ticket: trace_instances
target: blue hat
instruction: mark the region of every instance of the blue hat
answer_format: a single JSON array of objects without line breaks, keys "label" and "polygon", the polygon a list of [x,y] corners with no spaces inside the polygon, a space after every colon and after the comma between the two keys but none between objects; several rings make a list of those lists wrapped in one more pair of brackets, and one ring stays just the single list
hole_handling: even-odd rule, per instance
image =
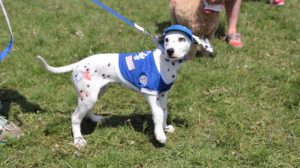
[{"label": "blue hat", "polygon": [[191,41],[193,41],[193,35],[192,31],[188,28],[184,26],[180,25],[173,25],[169,27],[164,30],[164,34],[166,34],[171,31],[180,31],[184,33],[188,36]]}]

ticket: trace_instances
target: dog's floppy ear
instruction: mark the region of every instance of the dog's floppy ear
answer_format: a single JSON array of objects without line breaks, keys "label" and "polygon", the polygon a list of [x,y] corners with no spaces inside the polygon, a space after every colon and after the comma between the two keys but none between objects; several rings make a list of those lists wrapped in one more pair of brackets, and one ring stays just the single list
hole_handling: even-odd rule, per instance
[{"label": "dog's floppy ear", "polygon": [[154,36],[152,39],[153,42],[157,45],[163,46],[164,44],[164,37],[166,36],[162,35],[156,35],[158,36]]},{"label": "dog's floppy ear", "polygon": [[158,37],[158,41],[159,45],[163,45],[162,46],[164,45],[164,41],[165,35],[161,35]]}]

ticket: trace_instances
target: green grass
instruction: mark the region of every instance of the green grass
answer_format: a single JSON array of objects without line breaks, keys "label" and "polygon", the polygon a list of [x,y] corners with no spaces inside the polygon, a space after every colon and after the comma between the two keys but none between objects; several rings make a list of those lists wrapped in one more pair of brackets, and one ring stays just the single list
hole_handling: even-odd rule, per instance
[{"label": "green grass", "polygon": [[[217,55],[213,58],[195,58],[183,65],[169,96],[170,121],[176,128],[176,133],[167,135],[169,143],[163,148],[152,142],[153,136],[152,125],[149,107],[141,95],[117,86],[112,86],[96,105],[94,111],[100,114],[112,114],[106,124],[98,125],[95,130],[84,136],[89,144],[83,149],[77,150],[71,145],[72,139],[70,117],[76,106],[76,96],[70,78],[70,74],[55,75],[44,71],[36,59],[36,55],[44,55],[50,64],[58,66],[72,63],[95,53],[138,51],[154,48],[151,40],[95,5],[91,1],[75,0],[53,1],[37,0],[15,1],[4,0],[11,22],[15,38],[14,51],[0,64],[0,98],[5,105],[4,112],[12,121],[21,125],[24,135],[20,140],[10,140],[4,144],[0,144],[0,167],[185,167],[300,167],[300,45],[299,0],[288,0],[283,8],[271,7],[263,1],[244,1],[239,22],[239,30],[243,36],[246,46],[242,49],[232,49],[224,41],[216,39],[212,41]],[[153,33],[160,33],[164,27],[168,26],[169,18],[167,0],[154,0],[150,1],[136,0],[116,1],[102,0],[109,6]],[[10,37],[3,18],[0,23],[0,48],[4,48]],[[222,13],[221,26],[226,27],[224,13]]]}]

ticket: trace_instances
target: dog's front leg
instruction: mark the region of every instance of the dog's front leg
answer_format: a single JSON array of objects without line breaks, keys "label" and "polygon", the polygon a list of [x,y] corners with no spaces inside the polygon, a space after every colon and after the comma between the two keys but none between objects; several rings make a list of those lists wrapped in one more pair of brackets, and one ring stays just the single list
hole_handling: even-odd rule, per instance
[{"label": "dog's front leg", "polygon": [[164,127],[165,132],[169,132],[171,133],[175,131],[175,128],[171,125],[167,125],[168,110],[167,105],[167,98],[168,92],[163,92],[159,94],[159,101],[161,106],[163,110],[164,116],[163,125],[163,129]]},{"label": "dog's front leg", "polygon": [[166,136],[163,129],[164,117],[164,113],[159,100],[159,96],[150,95],[146,95],[146,98],[150,105],[152,112],[152,116],[154,124],[154,133],[157,141],[158,141],[163,144],[167,143],[166,142]]}]

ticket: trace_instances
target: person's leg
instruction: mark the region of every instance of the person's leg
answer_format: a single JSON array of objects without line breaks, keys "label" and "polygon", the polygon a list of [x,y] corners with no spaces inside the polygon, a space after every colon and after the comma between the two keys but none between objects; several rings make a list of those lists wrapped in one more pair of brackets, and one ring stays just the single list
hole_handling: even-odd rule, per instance
[{"label": "person's leg", "polygon": [[237,26],[239,17],[241,4],[241,0],[225,0],[225,8],[227,19],[227,40],[230,45],[236,47],[243,47],[243,44],[240,36],[237,30]]},{"label": "person's leg", "polygon": [[237,25],[239,17],[240,12],[241,0],[225,0],[225,7],[227,19],[228,27],[227,34],[230,34],[237,33]]}]

